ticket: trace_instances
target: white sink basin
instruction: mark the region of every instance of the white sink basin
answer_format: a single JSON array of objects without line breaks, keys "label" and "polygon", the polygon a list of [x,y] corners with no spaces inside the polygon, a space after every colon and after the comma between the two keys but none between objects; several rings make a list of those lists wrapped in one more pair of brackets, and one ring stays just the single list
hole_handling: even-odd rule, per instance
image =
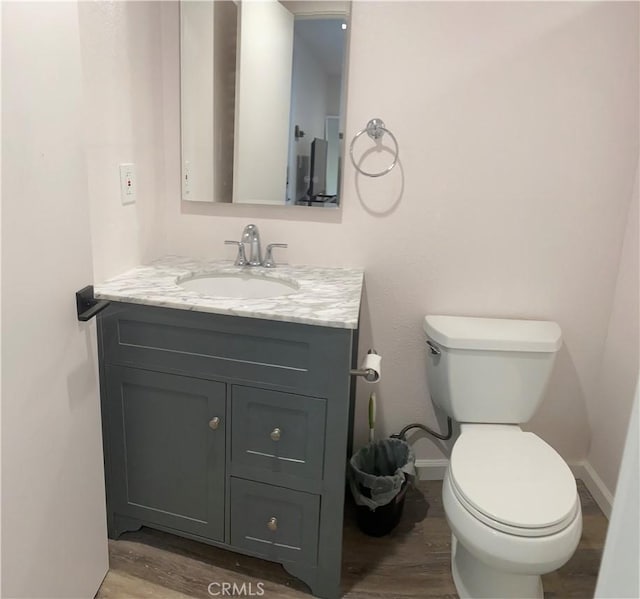
[{"label": "white sink basin", "polygon": [[289,282],[277,279],[251,275],[236,275],[215,274],[194,277],[176,283],[185,290],[192,291],[208,296],[226,298],[251,299],[269,298],[289,295],[298,291],[298,287],[293,281]]}]

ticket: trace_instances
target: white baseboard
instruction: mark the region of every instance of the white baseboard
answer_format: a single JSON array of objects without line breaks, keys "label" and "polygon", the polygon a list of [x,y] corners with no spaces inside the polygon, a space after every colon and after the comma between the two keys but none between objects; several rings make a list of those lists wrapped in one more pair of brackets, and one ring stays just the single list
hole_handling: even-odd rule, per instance
[{"label": "white baseboard", "polygon": [[602,480],[587,460],[569,464],[575,478],[582,480],[595,501],[607,518],[608,520],[611,514],[613,503],[613,495],[608,489]]},{"label": "white baseboard", "polygon": [[443,480],[449,460],[445,459],[416,459],[415,463],[417,474],[417,478],[420,480]]},{"label": "white baseboard", "polygon": [[[588,461],[583,461],[568,464],[575,478],[582,480],[590,493],[607,518],[609,518],[611,513],[613,501],[613,496]],[[415,463],[418,480],[443,480],[448,464],[448,459],[417,459]]]}]

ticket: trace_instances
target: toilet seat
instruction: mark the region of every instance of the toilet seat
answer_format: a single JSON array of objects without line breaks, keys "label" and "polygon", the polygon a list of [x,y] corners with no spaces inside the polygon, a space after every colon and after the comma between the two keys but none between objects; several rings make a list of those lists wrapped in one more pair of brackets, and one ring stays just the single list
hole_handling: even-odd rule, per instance
[{"label": "toilet seat", "polygon": [[534,434],[522,431],[516,426],[499,427],[477,425],[462,432],[452,451],[448,474],[453,492],[464,508],[479,520],[492,528],[508,534],[530,537],[538,537],[550,535],[565,529],[575,518],[579,511],[579,501],[574,477],[564,461],[555,450]]}]

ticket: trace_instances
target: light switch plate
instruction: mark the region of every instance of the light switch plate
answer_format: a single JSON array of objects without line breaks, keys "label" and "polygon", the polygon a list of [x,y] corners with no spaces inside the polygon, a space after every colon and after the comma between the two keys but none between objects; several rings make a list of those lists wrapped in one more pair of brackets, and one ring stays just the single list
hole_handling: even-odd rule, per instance
[{"label": "light switch plate", "polygon": [[183,167],[182,184],[182,191],[183,199],[190,199],[191,193],[191,165],[190,161],[184,161]]},{"label": "light switch plate", "polygon": [[119,165],[120,173],[120,185],[121,201],[122,205],[126,205],[135,203],[137,186],[135,172],[135,164],[131,163],[124,163]]}]

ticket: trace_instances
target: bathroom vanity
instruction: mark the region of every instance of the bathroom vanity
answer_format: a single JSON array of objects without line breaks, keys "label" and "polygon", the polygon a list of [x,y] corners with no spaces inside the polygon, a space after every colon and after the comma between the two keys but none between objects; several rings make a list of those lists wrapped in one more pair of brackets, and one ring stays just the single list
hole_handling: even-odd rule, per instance
[{"label": "bathroom vanity", "polygon": [[210,272],[243,276],[247,271],[226,263],[201,263],[179,258],[165,258],[96,287],[96,298],[111,300],[109,307],[98,315],[98,330],[108,524],[110,538],[145,525],[225,548],[281,563],[290,573],[304,581],[318,597],[339,598],[346,460],[350,453],[355,387],[349,373],[357,357],[358,318],[363,273],[355,269],[323,269],[285,266],[268,275],[296,283],[289,296],[247,299],[219,299],[183,289],[180,281]]}]

